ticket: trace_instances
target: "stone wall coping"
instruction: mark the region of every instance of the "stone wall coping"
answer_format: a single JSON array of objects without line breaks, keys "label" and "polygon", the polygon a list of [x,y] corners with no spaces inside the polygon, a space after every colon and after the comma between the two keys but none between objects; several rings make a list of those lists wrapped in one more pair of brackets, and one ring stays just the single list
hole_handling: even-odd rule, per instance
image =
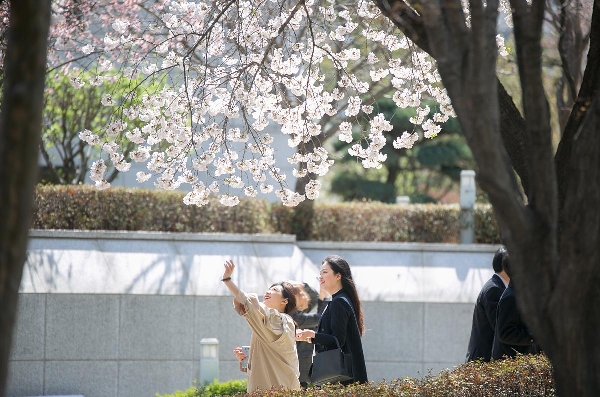
[{"label": "stone wall coping", "polygon": [[420,251],[443,252],[463,252],[484,253],[495,252],[500,245],[488,244],[465,244],[431,243],[383,242],[359,241],[345,242],[335,241],[297,241],[295,235],[287,234],[248,234],[226,233],[195,233],[173,232],[137,231],[74,230],[31,229],[29,237],[42,238],[71,239],[75,238],[80,239],[154,240],[167,241],[207,241],[230,242],[259,242],[282,243],[294,243],[301,249],[346,249],[380,251]]},{"label": "stone wall coping", "polygon": [[67,239],[73,239],[142,240],[179,241],[207,241],[230,242],[257,242],[280,243],[296,243],[296,236],[288,234],[248,234],[226,233],[196,233],[174,232],[136,231],[115,231],[93,230],[72,230],[32,229],[29,233],[29,237],[42,238]]},{"label": "stone wall coping", "polygon": [[483,244],[459,244],[437,243],[418,243],[396,242],[359,242],[313,241],[297,241],[296,244],[300,249],[330,249],[333,247],[338,250],[385,251],[408,251],[449,252],[487,253],[494,253],[501,245]]}]

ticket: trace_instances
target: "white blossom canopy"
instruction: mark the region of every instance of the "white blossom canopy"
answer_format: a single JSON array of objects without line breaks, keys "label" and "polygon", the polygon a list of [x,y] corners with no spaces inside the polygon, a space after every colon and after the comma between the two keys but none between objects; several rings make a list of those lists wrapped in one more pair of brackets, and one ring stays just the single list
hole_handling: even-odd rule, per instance
[{"label": "white blossom canopy", "polygon": [[[381,151],[386,142],[383,132],[393,128],[382,114],[374,114],[373,87],[383,85],[398,108],[417,107],[417,113],[410,122],[421,127],[425,138],[435,137],[441,130],[440,125],[455,115],[432,60],[392,26],[371,1],[344,2],[336,1],[227,0],[209,1],[161,0],[131,14],[113,19],[103,31],[102,37],[91,35],[88,43],[79,47],[82,54],[94,57],[88,68],[96,71],[95,82],[120,74],[126,77],[160,82],[160,88],[144,94],[140,105],[131,105],[131,96],[114,97],[108,92],[101,103],[115,108],[114,119],[105,131],[81,131],[80,138],[91,145],[99,146],[119,171],[128,171],[131,161],[146,163],[147,172],[138,172],[137,178],[141,183],[155,177],[155,187],[166,189],[189,188],[184,204],[205,205],[210,196],[219,195],[221,204],[234,206],[242,195],[253,197],[273,190],[285,205],[294,206],[304,200],[317,198],[322,184],[315,178],[307,185],[305,194],[299,194],[286,187],[286,176],[276,165],[272,136],[265,132],[266,126],[275,127],[288,137],[288,145],[298,149],[287,161],[295,165],[294,177],[325,175],[334,162],[323,144],[323,123],[333,117],[338,117],[338,139],[350,143],[360,136],[347,153],[360,159],[364,168],[380,168],[386,157]],[[100,190],[110,186],[104,178],[106,163],[101,159],[92,165],[91,178]],[[393,142],[395,149],[410,148],[421,138],[416,131],[406,131]],[[126,160],[119,143],[123,138],[138,145]],[[79,80],[76,70],[71,70],[73,86],[93,83]],[[142,122],[143,127],[128,129],[128,120]],[[423,104],[425,98],[437,102],[435,109]]]}]

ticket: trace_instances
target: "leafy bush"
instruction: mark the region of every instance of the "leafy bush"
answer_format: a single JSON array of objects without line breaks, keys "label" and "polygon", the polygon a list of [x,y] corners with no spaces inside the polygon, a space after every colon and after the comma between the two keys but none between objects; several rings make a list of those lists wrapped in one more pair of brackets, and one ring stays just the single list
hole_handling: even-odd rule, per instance
[{"label": "leafy bush", "polygon": [[242,200],[237,207],[226,207],[214,200],[204,207],[187,206],[182,203],[185,192],[116,188],[100,191],[90,186],[37,186],[35,197],[35,207],[32,228],[43,229],[125,230],[163,231],[170,232],[217,232],[240,233],[270,233],[268,218],[268,204],[261,200]]},{"label": "leafy bush", "polygon": [[[377,202],[355,202],[334,204],[305,202],[293,209],[279,204],[270,204],[260,199],[242,199],[237,207],[227,207],[214,200],[204,207],[186,206],[181,202],[185,192],[171,192],[152,190],[117,188],[101,191],[89,186],[39,186],[36,190],[33,228],[40,229],[129,230],[180,232],[275,233],[295,234],[298,240],[325,241],[363,241],[456,243],[459,239],[459,205],[442,205],[422,204],[400,205]],[[474,214],[475,230],[476,243],[500,243],[499,232],[491,207],[487,205],[476,205]]]},{"label": "leafy bush", "polygon": [[180,390],[178,390],[171,394],[163,394],[165,395],[156,394],[155,397],[198,397],[199,395],[197,394],[198,390],[196,387],[190,387],[184,391]]},{"label": "leafy bush", "polygon": [[[291,208],[280,205],[272,205],[270,213],[272,228],[282,233],[296,234],[298,240],[321,241],[374,241],[397,242],[427,242],[458,243],[460,234],[459,225],[460,209],[458,205],[420,204],[400,205],[377,202],[349,202],[351,203],[317,204],[310,210],[307,205]],[[475,243],[500,243],[498,226],[489,205],[476,205],[474,213]],[[301,222],[302,227],[298,227]]]},{"label": "leafy bush", "polygon": [[[551,364],[544,355],[526,355],[504,360],[494,361],[488,363],[474,362],[461,365],[451,370],[442,371],[438,376],[428,375],[421,379],[410,378],[396,379],[389,382],[372,383],[361,385],[357,384],[344,387],[339,385],[327,385],[320,388],[311,388],[296,391],[286,390],[261,390],[246,394],[238,391],[221,389],[224,395],[242,395],[248,397],[353,397],[359,396],[380,397],[491,397],[505,396],[516,397],[522,396],[533,397],[552,397],[556,396]],[[210,395],[198,394],[174,394],[166,397],[202,397]]]},{"label": "leafy bush", "polygon": [[221,383],[217,382],[200,387],[198,390],[201,393],[196,397],[215,397],[219,396],[228,395],[245,394],[247,389],[247,380],[232,380],[230,381]]},{"label": "leafy bush", "polygon": [[247,385],[247,380],[232,380],[225,382],[219,382],[215,381],[211,384],[207,384],[197,387],[191,387],[184,391],[179,390],[172,394],[163,395],[161,396],[157,394],[157,397],[206,397],[229,396],[237,395],[246,393]]}]

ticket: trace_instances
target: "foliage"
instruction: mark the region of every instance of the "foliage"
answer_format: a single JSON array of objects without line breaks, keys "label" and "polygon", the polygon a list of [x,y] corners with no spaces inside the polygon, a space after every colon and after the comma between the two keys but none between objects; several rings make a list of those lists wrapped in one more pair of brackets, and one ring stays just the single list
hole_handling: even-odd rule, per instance
[{"label": "foliage", "polygon": [[[40,149],[46,165],[43,169],[42,181],[48,183],[71,184],[83,183],[90,166],[90,161],[100,158],[100,150],[91,150],[79,138],[80,131],[104,129],[114,117],[120,117],[110,108],[102,105],[101,100],[108,93],[114,96],[129,95],[131,106],[140,106],[143,92],[157,90],[158,86],[149,83],[118,76],[102,79],[89,72],[80,71],[67,74],[60,70],[55,70],[47,75],[46,82],[42,139]],[[134,145],[125,141],[123,154],[127,159]],[[112,170],[106,180],[112,181],[118,173]],[[129,121],[130,128],[140,127],[142,123]],[[119,130],[115,128],[110,134],[118,134]],[[121,130],[127,126],[119,123]]]},{"label": "foliage", "polygon": [[232,380],[224,382],[218,382],[215,380],[212,384],[205,383],[204,385],[191,387],[184,391],[179,390],[172,394],[161,395],[156,397],[207,397],[230,396],[242,394],[245,394],[247,387],[247,380]]},{"label": "foliage", "polygon": [[343,201],[350,201],[366,199],[369,200],[375,200],[387,203],[394,203],[396,199],[397,194],[395,186],[392,184],[370,179],[360,173],[348,172],[348,170],[342,168],[341,171],[335,173],[331,183],[331,191],[336,194],[342,197]]},{"label": "foliage", "polygon": [[36,209],[33,218],[33,227],[43,229],[129,230],[163,231],[170,232],[216,232],[239,233],[263,233],[268,231],[267,204],[261,200],[243,200],[239,207],[224,207],[214,200],[204,207],[181,205],[184,192],[163,192],[148,190],[117,188],[106,191],[100,191],[88,186],[38,186],[35,196]]},{"label": "foliage", "polygon": [[247,380],[231,380],[231,381],[220,383],[216,381],[211,384],[204,385],[197,390],[201,393],[197,397],[215,397],[225,395],[233,395],[243,393],[245,393],[247,388]]},{"label": "foliage", "polygon": [[[368,199],[394,203],[397,195],[410,196],[412,202],[436,202],[446,193],[451,190],[458,191],[458,183],[460,179],[460,170],[474,168],[474,162],[470,151],[455,119],[450,119],[441,125],[439,136],[435,139],[423,141],[420,145],[402,150],[396,150],[388,145],[381,150],[386,157],[381,170],[367,170],[360,166],[352,167],[353,158],[343,155],[353,144],[337,141],[333,146],[337,154],[341,156],[340,164],[332,169],[333,175],[330,189],[346,201]],[[399,138],[408,131],[422,137],[424,133],[421,127],[412,123],[421,109],[415,108],[398,108],[391,99],[383,98],[374,103],[376,113],[381,112],[390,122],[392,128],[382,133],[388,143]],[[434,109],[439,108],[437,104],[430,101],[424,104]],[[367,127],[369,120],[364,115],[361,119]],[[354,140],[359,139],[359,133],[354,133]]]},{"label": "foliage", "polygon": [[[428,375],[420,379],[411,378],[395,379],[389,382],[358,384],[348,386],[332,385],[326,385],[321,388],[311,388],[296,391],[271,389],[267,391],[257,391],[242,394],[246,397],[352,397],[360,396],[379,397],[494,397],[503,396],[552,397],[556,396],[554,385],[552,367],[548,359],[542,355],[528,355],[486,363],[478,362],[472,362],[461,365],[451,370],[445,370],[436,376]],[[162,397],[204,397],[204,394],[193,394],[193,387],[185,394],[175,394]]]},{"label": "foliage", "polygon": [[199,396],[198,393],[198,388],[194,387],[191,387],[183,391],[179,390],[175,391],[174,393],[161,395],[157,393],[155,397],[195,397]]},{"label": "foliage", "polygon": [[[449,205],[417,205],[401,206],[376,202],[353,202],[337,204],[315,204],[315,215],[310,221],[309,232],[305,240],[316,241],[381,241],[404,242],[456,242],[458,235],[458,207]],[[275,218],[274,223],[280,225],[282,233],[288,230],[285,226],[287,218],[291,218],[296,210],[281,206],[274,206],[272,213]]]},{"label": "foliage", "polygon": [[[35,197],[36,208],[33,219],[33,228],[44,229],[131,230],[178,232],[276,233],[295,234],[298,240],[331,241],[443,242],[454,243],[459,240],[459,207],[455,205],[399,205],[376,202],[354,202],[348,203],[304,205],[292,208],[277,204],[269,204],[261,199],[244,199],[237,207],[223,207],[215,200],[202,207],[181,205],[181,198],[186,193],[149,190],[117,188],[104,191],[98,191],[88,186],[38,186]],[[499,243],[498,228],[489,205],[477,205],[474,212],[476,243]]]}]

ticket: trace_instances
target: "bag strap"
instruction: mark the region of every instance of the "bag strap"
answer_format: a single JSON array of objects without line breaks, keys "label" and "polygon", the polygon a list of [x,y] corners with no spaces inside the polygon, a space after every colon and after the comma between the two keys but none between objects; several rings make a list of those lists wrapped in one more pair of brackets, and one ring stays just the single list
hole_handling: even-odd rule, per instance
[{"label": "bag strap", "polygon": [[341,346],[336,336],[334,335],[332,335],[335,340],[337,347],[341,352],[341,349],[342,351]]},{"label": "bag strap", "polygon": [[[357,322],[356,317],[353,306],[352,305],[348,300],[348,299],[342,296],[339,297],[339,298],[345,301],[350,307],[354,317],[356,326],[358,327],[358,323]],[[336,336],[334,335],[332,335],[336,343],[338,349],[343,352],[343,351],[339,342]]]},{"label": "bag strap", "polygon": [[355,312],[353,306],[346,297],[340,296],[339,298],[345,301],[349,306],[350,307],[354,317],[355,321],[357,325],[358,327],[358,325]]}]

